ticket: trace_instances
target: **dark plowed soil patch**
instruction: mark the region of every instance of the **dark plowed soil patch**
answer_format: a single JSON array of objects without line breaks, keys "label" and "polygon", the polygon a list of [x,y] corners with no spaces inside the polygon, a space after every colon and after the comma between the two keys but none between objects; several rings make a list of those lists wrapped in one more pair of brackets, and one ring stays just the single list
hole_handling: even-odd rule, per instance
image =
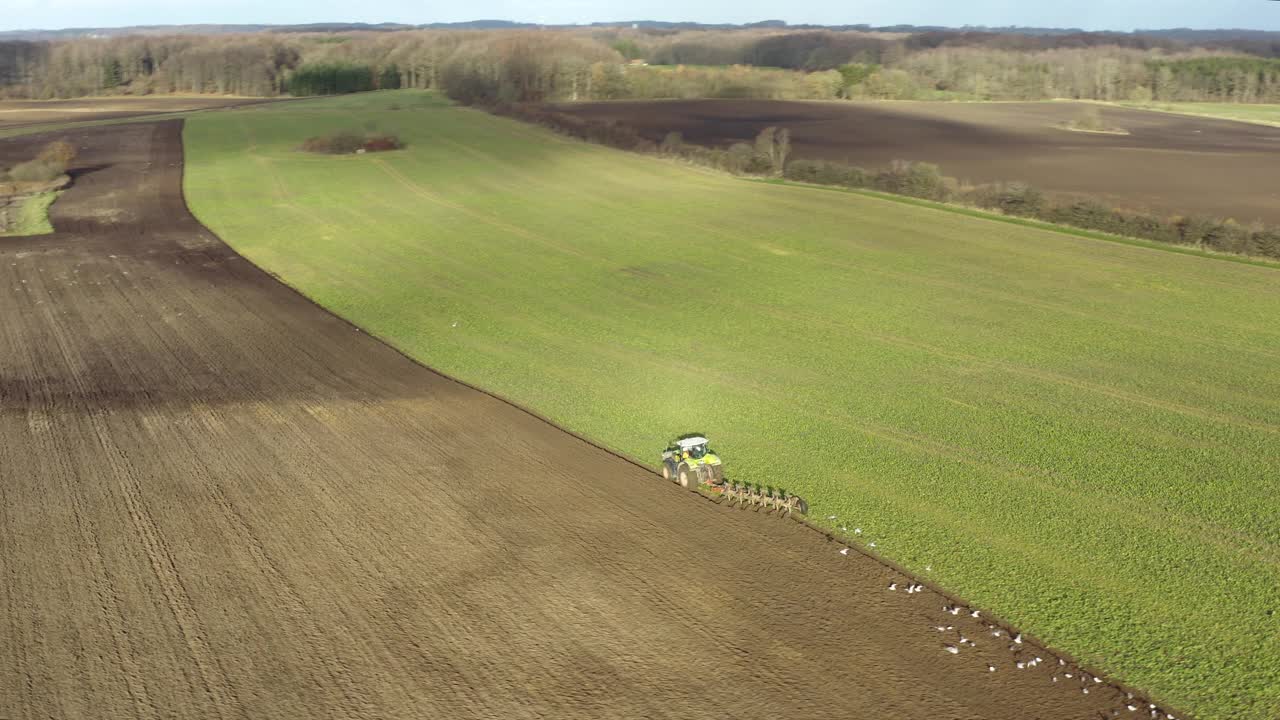
[{"label": "dark plowed soil patch", "polygon": [[[931,591],[907,594],[905,579],[870,558],[840,548],[798,523],[703,501],[516,408],[428,371],[300,297],[229,250],[185,212],[181,195],[180,124],[169,122],[94,128],[70,135],[81,150],[76,184],[53,206],[56,235],[0,241],[0,488],[0,718],[938,718],[1009,719],[1126,717],[1124,693],[1062,664],[1048,651],[993,635],[985,619],[943,612],[946,600]],[[13,141],[0,144],[0,158],[17,151]]]},{"label": "dark plowed soil patch", "polygon": [[1127,109],[1101,108],[1104,124],[1128,130],[1129,136],[1073,132],[1056,126],[1079,117],[1084,106],[1078,103],[826,103],[770,101],[704,100],[686,101],[616,102],[556,106],[560,110],[585,117],[614,120],[637,127],[644,135],[659,142],[668,131],[680,131],[687,141],[715,147],[752,139],[766,126],[786,127],[792,131],[795,157],[832,160],[876,169],[898,159],[938,163],[946,174],[973,182],[1024,181],[1064,198],[1094,197],[1118,208],[1162,214],[1198,214],[1280,224],[1280,128]]},{"label": "dark plowed soil patch", "polygon": [[215,96],[161,96],[136,98],[91,98],[64,100],[30,101],[22,100],[0,101],[0,129],[43,124],[115,119],[184,111],[234,107],[275,101],[271,99],[239,98]]}]

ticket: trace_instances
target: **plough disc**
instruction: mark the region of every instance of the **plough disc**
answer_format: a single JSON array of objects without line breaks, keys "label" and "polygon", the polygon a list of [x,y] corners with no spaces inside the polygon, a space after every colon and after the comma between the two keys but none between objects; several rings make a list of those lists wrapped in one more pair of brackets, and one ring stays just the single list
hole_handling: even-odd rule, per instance
[{"label": "plough disc", "polygon": [[802,497],[789,494],[780,488],[764,487],[729,482],[724,485],[722,495],[730,504],[789,515],[793,513],[803,515],[808,513],[808,504]]}]

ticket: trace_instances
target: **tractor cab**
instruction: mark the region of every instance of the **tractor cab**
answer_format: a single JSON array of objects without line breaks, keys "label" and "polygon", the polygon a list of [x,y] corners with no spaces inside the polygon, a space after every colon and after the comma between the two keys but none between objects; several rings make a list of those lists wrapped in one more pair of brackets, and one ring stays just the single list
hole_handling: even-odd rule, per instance
[{"label": "tractor cab", "polygon": [[[693,439],[682,440],[678,442],[679,447],[686,453],[685,457],[697,460],[701,460],[708,454],[709,450],[708,444],[705,438],[691,438]],[[689,443],[699,441],[696,445]]]}]

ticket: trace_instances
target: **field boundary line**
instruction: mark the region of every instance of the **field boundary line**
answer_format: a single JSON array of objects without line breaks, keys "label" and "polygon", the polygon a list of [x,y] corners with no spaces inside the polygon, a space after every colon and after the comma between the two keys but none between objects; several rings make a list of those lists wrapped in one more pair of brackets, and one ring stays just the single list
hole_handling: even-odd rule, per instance
[{"label": "field boundary line", "polygon": [[[584,443],[638,468],[655,477],[661,477],[656,469],[635,457],[607,446],[497,392],[486,389],[436,368],[416,358],[388,339],[377,333],[369,331],[321,304],[278,274],[260,266],[242,254],[201,221],[201,226],[252,267],[264,273],[315,307],[359,333],[366,335],[389,348],[412,363],[438,376],[489,397],[575,438]],[[853,549],[895,571],[914,578],[913,574],[889,560],[852,544]],[[845,542],[834,532],[818,525],[807,518],[797,518],[797,521],[826,536],[829,541]],[[934,587],[937,592],[956,602],[964,601]],[[699,493],[700,497],[712,502],[715,500]],[[186,202],[184,186],[181,195],[184,205]],[[915,578],[928,584],[928,580],[924,578]],[[181,164],[185,175],[185,160]]]},{"label": "field boundary line", "polygon": [[862,196],[986,220],[1025,227],[1087,239],[1102,241],[1178,254],[1255,266],[1280,271],[1280,263],[1254,257],[1215,253],[1185,246],[1161,243],[1049,223],[1043,221],[998,214],[958,205],[865,189],[823,185],[776,178],[736,177],[741,181],[755,183],[825,191]]},{"label": "field boundary line", "polygon": [[[179,183],[179,196],[199,225],[252,268],[268,276],[320,311],[357,332],[365,335],[388,348],[413,364],[439,377],[490,398],[608,455],[637,468],[654,478],[661,478],[657,470],[630,454],[609,447],[540,413],[498,392],[489,390],[436,368],[415,357],[389,339],[368,330],[318,302],[280,275],[256,264],[203,223],[187,203],[184,181]],[[792,514],[790,519],[825,537],[826,541],[849,549],[892,571],[923,585],[954,605],[975,608],[972,603],[941,587],[929,578],[920,577],[891,560],[820,525],[814,518]],[[1065,650],[1052,646],[1032,632],[1022,630],[1014,624],[986,608],[977,608],[986,613],[989,622],[1007,631],[1019,631],[1030,643],[1096,677],[1101,678],[1112,688],[1131,693],[1136,697],[1155,699],[1146,691],[1084,663]],[[378,163],[386,173],[425,199],[449,207],[453,204],[423,188],[379,159]],[[720,506],[724,500],[699,491],[694,493],[698,499]],[[185,144],[180,144],[179,165],[185,180]],[[487,223],[495,220],[477,212]],[[471,215],[474,211],[463,208],[456,208]],[[743,512],[737,509],[725,507],[725,511]],[[185,120],[179,117],[178,121],[185,129]],[[522,232],[530,231],[511,226]]]},{"label": "field boundary line", "polygon": [[[1267,127],[1280,127],[1280,122],[1264,120],[1213,114],[1208,112],[1197,112],[1193,110],[1168,109],[1163,107],[1151,106],[1139,104],[1130,104],[1124,101],[1084,101],[1099,105],[1128,110],[1134,110],[1186,117],[1242,123]],[[1254,103],[1242,103],[1247,108]],[[1263,103],[1259,105],[1274,105],[1270,103]]]},{"label": "field boundary line", "polygon": [[[823,190],[864,196],[948,212],[961,215],[1079,237],[1186,255],[1202,257],[1280,270],[1280,263],[1253,256],[1239,256],[1226,253],[1216,253],[1189,247],[1087,230],[1030,219],[998,214],[974,208],[866,189],[808,183],[780,178],[741,176],[700,166],[695,163],[681,163],[687,168],[700,168],[717,175],[728,176],[741,181]],[[550,135],[575,139],[581,144],[614,150],[638,157],[647,157],[663,163],[679,163],[678,160],[638,151],[627,150],[571,136],[551,128],[544,128]],[[517,118],[508,118],[521,125],[539,127],[537,123]],[[1207,118],[1230,121],[1230,118]],[[810,100],[797,102],[831,102]],[[495,117],[507,117],[490,113]]]}]

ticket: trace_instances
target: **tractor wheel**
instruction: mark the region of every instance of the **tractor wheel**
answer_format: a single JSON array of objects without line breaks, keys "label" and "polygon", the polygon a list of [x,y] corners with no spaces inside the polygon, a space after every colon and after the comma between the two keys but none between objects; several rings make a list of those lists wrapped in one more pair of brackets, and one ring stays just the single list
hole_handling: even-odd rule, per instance
[{"label": "tractor wheel", "polygon": [[678,476],[678,481],[681,487],[691,491],[697,491],[700,481],[697,472],[692,468],[686,465],[682,465],[679,469]]},{"label": "tractor wheel", "polygon": [[666,480],[674,482],[676,481],[673,464],[671,462],[664,460],[661,471],[662,477]]},{"label": "tractor wheel", "polygon": [[710,475],[709,484],[716,485],[724,485],[723,466],[721,465],[713,465],[709,467]]}]

